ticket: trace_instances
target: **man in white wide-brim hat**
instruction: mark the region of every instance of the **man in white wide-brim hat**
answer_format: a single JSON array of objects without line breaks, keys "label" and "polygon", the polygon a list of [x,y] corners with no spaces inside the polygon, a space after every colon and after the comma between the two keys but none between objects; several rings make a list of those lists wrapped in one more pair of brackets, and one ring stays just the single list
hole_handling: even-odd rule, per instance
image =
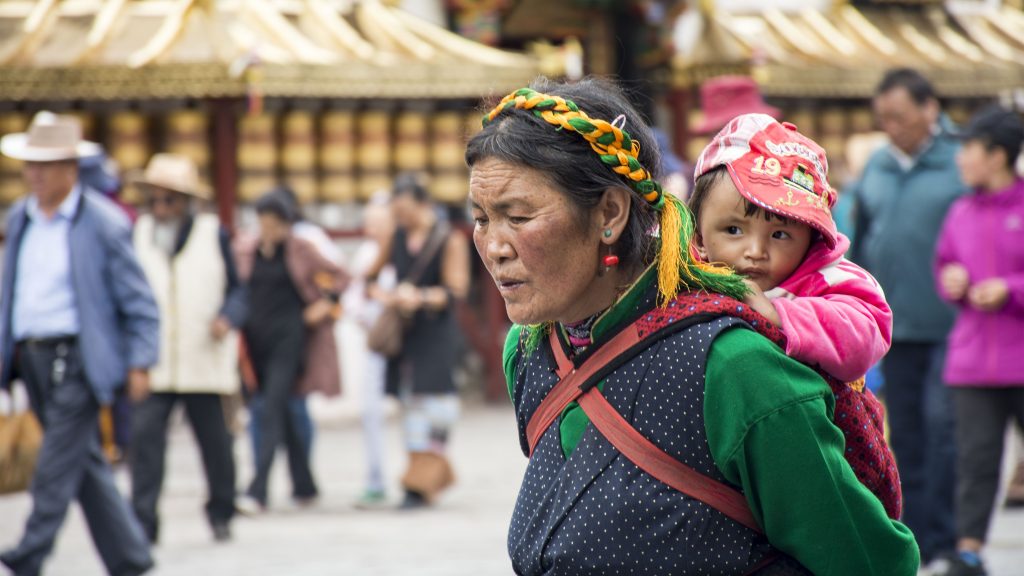
[{"label": "man in white wide-brim hat", "polygon": [[206,188],[201,184],[197,165],[185,155],[163,153],[154,155],[142,175],[134,179],[144,193],[149,209],[136,223],[134,242],[142,267],[154,291],[161,312],[161,362],[151,371],[151,394],[135,406],[131,447],[132,507],[151,541],[157,541],[159,528],[158,502],[165,472],[164,464],[169,416],[177,402],[184,404],[202,456],[209,494],[205,510],[217,542],[230,539],[229,524],[235,510],[235,470],[231,437],[225,419],[223,400],[239,391],[237,329],[244,323],[247,306],[245,292],[237,273],[228,234],[216,215],[199,211],[198,204],[211,198]]},{"label": "man in white wide-brim hat", "polygon": [[154,566],[146,537],[114,483],[96,431],[99,408],[112,402],[116,391],[127,383],[130,393],[148,389],[148,371],[158,360],[159,319],[157,306],[132,247],[130,222],[116,205],[79,182],[78,159],[99,153],[99,146],[81,139],[81,126],[75,118],[43,112],[37,115],[26,133],[7,135],[0,140],[0,153],[25,162],[24,175],[30,195],[11,208],[7,221],[7,246],[0,283],[0,386],[7,387],[16,376],[23,380],[45,433],[31,486],[33,505],[21,543],[0,555],[0,560],[17,575],[37,575],[51,550],[72,499],[80,502],[97,548],[110,575],[140,575]]}]

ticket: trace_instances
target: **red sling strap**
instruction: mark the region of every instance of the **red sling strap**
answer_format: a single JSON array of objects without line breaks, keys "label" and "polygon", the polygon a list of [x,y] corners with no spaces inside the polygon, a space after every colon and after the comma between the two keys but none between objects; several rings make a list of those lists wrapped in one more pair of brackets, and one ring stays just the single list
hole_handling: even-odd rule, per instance
[{"label": "red sling strap", "polygon": [[711,506],[730,518],[759,533],[764,533],[753,516],[742,493],[693,469],[665,452],[638,432],[607,400],[595,386],[579,397],[577,401],[595,427],[619,452],[648,474],[674,489]]},{"label": "red sling strap", "polygon": [[557,373],[561,379],[544,399],[527,424],[526,433],[530,456],[544,433],[570,403],[576,400],[583,392],[581,386],[596,373],[642,340],[636,327],[632,323],[606,343],[592,356],[578,368],[574,368],[570,360],[566,357],[553,327],[551,328],[550,344],[558,366]]},{"label": "red sling strap", "polygon": [[[753,516],[742,493],[689,467],[665,452],[641,434],[612,407],[597,387],[594,377],[603,371],[633,357],[639,350],[641,342],[653,333],[643,334],[637,324],[633,323],[617,334],[576,369],[565,353],[553,327],[548,340],[557,365],[556,372],[560,379],[544,399],[528,423],[526,432],[530,455],[544,433],[571,402],[577,401],[597,430],[622,454],[639,468],[674,489],[709,505],[736,521],[758,532],[763,533]],[[684,327],[688,322],[680,322],[675,328]]]}]

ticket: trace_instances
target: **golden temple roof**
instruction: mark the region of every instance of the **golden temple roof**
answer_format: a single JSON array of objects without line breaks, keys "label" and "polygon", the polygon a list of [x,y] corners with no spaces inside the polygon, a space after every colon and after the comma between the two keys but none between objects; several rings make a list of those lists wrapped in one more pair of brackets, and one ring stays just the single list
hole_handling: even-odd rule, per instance
[{"label": "golden temple roof", "polygon": [[116,100],[195,97],[240,97],[254,91],[274,97],[405,98],[471,98],[505,92],[530,81],[541,69],[537,58],[480,45],[378,0],[41,0],[33,1],[7,0],[0,2],[0,100]]},{"label": "golden temple roof", "polygon": [[940,94],[947,97],[991,96],[1004,90],[1024,87],[1024,12],[1010,7],[982,8],[964,12],[952,12],[940,5],[910,6],[855,6],[840,1],[828,11],[807,10],[787,13],[771,9],[754,14],[737,14],[711,9],[707,3],[690,27],[701,30],[699,40],[677,52],[673,61],[673,82],[679,86],[692,86],[714,76],[729,73],[753,74],[767,95],[781,97],[870,97],[884,72],[889,68],[907,66],[919,69],[933,81]]}]

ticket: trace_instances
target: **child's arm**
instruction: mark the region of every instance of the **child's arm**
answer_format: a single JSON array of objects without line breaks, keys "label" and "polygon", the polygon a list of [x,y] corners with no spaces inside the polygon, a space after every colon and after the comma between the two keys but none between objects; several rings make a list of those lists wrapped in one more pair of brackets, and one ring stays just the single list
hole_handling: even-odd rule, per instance
[{"label": "child's arm", "polygon": [[824,274],[815,279],[816,289],[806,296],[775,298],[772,302],[780,318],[780,325],[787,338],[787,355],[807,364],[820,366],[824,371],[841,380],[852,381],[862,376],[885,355],[891,345],[892,313],[877,282],[865,271],[844,259],[831,266],[827,278],[839,281],[830,286]]},{"label": "child's arm", "polygon": [[954,204],[945,220],[937,242],[934,266],[937,293],[944,300],[956,306],[962,306],[970,284],[970,279],[966,268],[960,263],[960,259],[956,252],[954,238],[956,230],[955,225],[951,224],[954,220],[954,216],[959,210],[959,204]]}]

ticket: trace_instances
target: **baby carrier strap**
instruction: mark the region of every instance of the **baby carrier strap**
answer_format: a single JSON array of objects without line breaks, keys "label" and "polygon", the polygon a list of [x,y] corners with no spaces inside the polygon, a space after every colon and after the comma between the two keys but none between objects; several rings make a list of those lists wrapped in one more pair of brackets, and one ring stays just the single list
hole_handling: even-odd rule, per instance
[{"label": "baby carrier strap", "polygon": [[[549,342],[560,380],[544,399],[527,424],[527,437],[531,456],[540,438],[570,403],[577,402],[600,433],[622,454],[639,468],[665,484],[720,511],[727,516],[759,533],[764,533],[753,516],[743,494],[734,488],[698,472],[670,455],[646,438],[618,413],[597,387],[606,376],[664,337],[700,323],[706,322],[727,314],[734,301],[726,298],[682,295],[666,307],[654,310],[628,325],[577,366],[568,358],[555,330],[550,333]],[[712,306],[700,305],[705,301]]]}]

